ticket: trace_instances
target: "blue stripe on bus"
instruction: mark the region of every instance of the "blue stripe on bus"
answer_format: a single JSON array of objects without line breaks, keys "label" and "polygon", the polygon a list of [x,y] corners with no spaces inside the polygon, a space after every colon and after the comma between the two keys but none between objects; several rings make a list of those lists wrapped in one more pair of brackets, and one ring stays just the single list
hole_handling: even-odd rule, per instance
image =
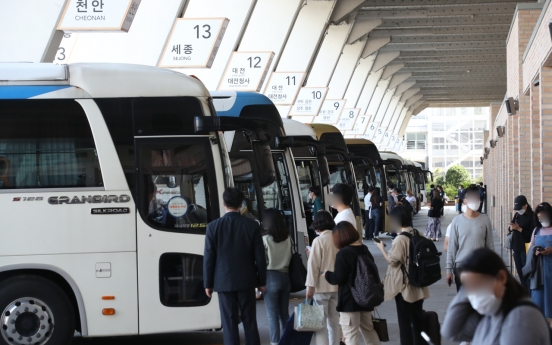
[{"label": "blue stripe on bus", "polygon": [[9,86],[0,86],[0,99],[26,99],[47,93],[71,87],[70,85],[11,85]]},{"label": "blue stripe on bus", "polygon": [[273,102],[267,97],[265,95],[253,92],[236,92],[235,101],[231,108],[225,111],[217,111],[217,115],[219,116],[240,117],[241,112],[244,107],[250,105],[265,105],[263,104],[273,105]]}]

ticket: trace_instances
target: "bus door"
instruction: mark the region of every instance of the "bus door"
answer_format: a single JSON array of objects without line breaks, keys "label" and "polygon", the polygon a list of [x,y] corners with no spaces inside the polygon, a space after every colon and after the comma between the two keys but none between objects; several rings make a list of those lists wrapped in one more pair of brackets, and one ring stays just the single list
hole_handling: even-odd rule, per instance
[{"label": "bus door", "polygon": [[304,159],[295,159],[295,164],[297,171],[299,182],[300,192],[302,201],[306,216],[306,220],[307,230],[311,225],[315,215],[312,213],[313,207],[312,202],[309,196],[309,189],[312,187],[320,187],[320,196],[322,204],[325,205],[324,194],[322,191],[322,186],[319,173],[317,159]]},{"label": "bus door", "polygon": [[217,180],[224,180],[220,175],[222,167],[213,163],[220,160],[218,148],[212,149],[218,142],[208,137],[191,137],[136,139],[137,189],[139,212],[137,221],[139,316],[139,330],[141,334],[171,332],[190,330],[220,328],[219,308],[216,293],[212,300],[206,297],[203,282],[203,257],[204,241],[207,224],[212,220],[218,218],[220,213],[219,196],[222,191],[217,185]]}]

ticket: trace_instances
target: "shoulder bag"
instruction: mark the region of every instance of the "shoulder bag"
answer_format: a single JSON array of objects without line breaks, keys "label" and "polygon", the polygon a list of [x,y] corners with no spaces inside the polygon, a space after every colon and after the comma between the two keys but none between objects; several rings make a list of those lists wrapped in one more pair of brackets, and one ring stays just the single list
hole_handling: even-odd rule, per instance
[{"label": "shoulder bag", "polygon": [[291,292],[296,292],[304,290],[307,277],[307,270],[304,265],[302,260],[302,256],[295,250],[295,246],[290,236],[291,250],[292,254],[288,269],[289,277],[290,278]]},{"label": "shoulder bag", "polygon": [[[512,250],[513,232],[509,226],[508,229],[508,234],[506,235],[505,244],[505,248],[508,250]],[[514,223],[517,215],[517,213],[515,214],[511,222],[512,223]]]}]

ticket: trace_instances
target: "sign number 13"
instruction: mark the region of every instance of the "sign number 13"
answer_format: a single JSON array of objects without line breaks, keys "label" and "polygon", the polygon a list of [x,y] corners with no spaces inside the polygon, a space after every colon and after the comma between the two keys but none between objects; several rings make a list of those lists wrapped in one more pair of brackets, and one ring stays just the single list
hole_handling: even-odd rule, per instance
[{"label": "sign number 13", "polygon": [[[204,29],[204,33],[205,34],[201,35],[202,38],[207,39],[211,37],[211,31],[210,33],[211,27],[211,26],[206,24],[201,27]],[[198,40],[200,37],[200,26],[198,25],[197,24],[194,28],[196,31],[196,36]]]}]

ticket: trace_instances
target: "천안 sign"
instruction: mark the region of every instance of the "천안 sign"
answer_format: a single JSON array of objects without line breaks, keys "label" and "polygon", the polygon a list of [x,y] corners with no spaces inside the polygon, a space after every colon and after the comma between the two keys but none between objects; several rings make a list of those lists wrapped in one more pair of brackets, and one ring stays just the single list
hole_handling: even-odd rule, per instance
[{"label": "\ucc9c\uc548 sign", "polygon": [[68,0],[63,11],[57,30],[68,32],[79,31],[100,31],[110,32],[119,31],[128,32],[142,0]]}]

